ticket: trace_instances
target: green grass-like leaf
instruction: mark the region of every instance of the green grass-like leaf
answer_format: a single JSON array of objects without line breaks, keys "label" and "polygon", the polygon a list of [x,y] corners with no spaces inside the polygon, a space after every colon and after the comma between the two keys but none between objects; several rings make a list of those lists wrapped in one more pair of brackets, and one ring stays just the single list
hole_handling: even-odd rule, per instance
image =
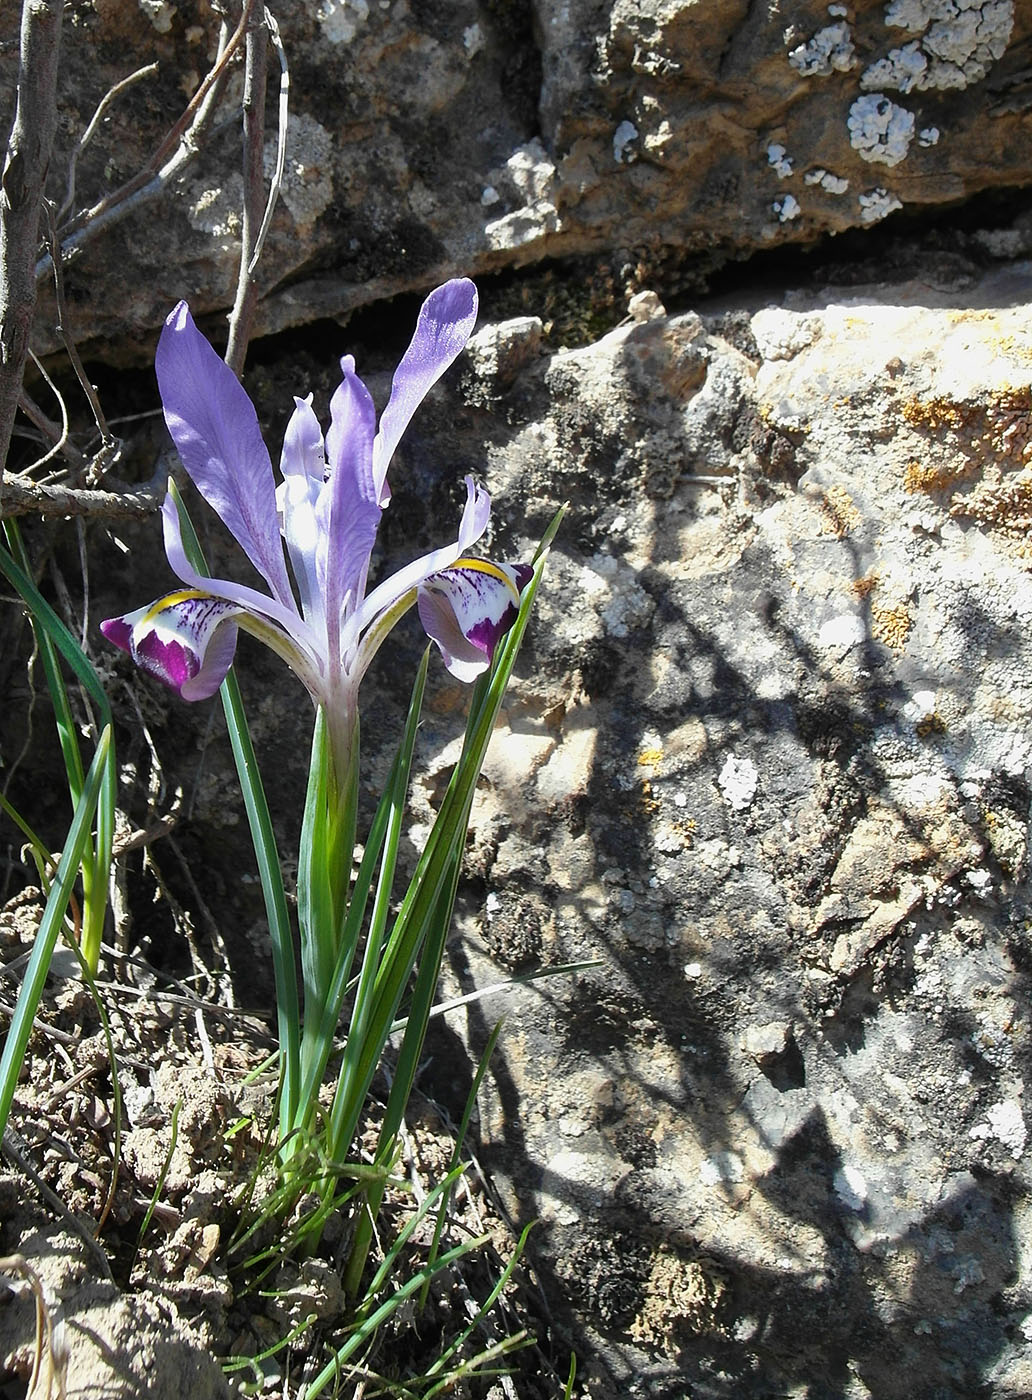
[{"label": "green grass-like leaf", "polygon": [[0,1059],[0,1134],[6,1126],[19,1074],[50,965],[81,863],[99,798],[107,778],[107,768],[110,761],[111,731],[107,725],[102,733],[79,797],[29,961]]}]

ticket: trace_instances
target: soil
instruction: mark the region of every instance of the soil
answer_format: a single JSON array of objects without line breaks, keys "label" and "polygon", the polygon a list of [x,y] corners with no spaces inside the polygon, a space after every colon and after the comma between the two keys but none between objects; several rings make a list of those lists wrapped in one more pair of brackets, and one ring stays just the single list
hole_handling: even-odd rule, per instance
[{"label": "soil", "polygon": [[[267,1065],[273,1044],[263,1019],[197,994],[196,986],[214,981],[200,969],[178,981],[139,958],[111,953],[99,977],[107,1028],[90,993],[59,952],[32,1039],[5,1140],[5,1170],[0,1180],[0,1397],[150,1397],[201,1400],[240,1393],[297,1397],[346,1339],[352,1315],[341,1280],[354,1222],[350,1206],[332,1213],[314,1253],[291,1240],[315,1199],[297,1201],[287,1219],[259,1218],[276,1180],[267,1163],[275,1083]],[[481,1317],[481,1308],[518,1244],[475,1161],[468,1165],[450,1204],[441,1250],[481,1236],[485,1243],[432,1285],[424,1307],[408,1301],[326,1393],[422,1395],[432,1382],[420,1380],[455,1337],[469,1329],[449,1368],[470,1370],[449,1393],[472,1396],[552,1397],[564,1393],[562,1345],[552,1357],[542,1298],[526,1265],[518,1265],[495,1304]],[[447,1171],[453,1148],[452,1124],[429,1097],[413,1100],[396,1179],[379,1219],[379,1257],[407,1225],[426,1194]],[[31,890],[14,896],[0,912],[9,1000],[13,1000],[21,954],[40,910]],[[432,1240],[432,1218],[415,1228],[393,1277],[398,1286],[424,1263]],[[378,1110],[374,1096],[356,1155],[371,1162]]]}]

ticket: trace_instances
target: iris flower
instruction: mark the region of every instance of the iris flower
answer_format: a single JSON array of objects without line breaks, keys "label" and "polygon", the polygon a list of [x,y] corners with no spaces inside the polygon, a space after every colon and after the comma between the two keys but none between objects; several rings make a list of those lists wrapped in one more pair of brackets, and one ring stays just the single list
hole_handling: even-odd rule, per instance
[{"label": "iris flower", "polygon": [[188,561],[175,502],[167,496],[162,509],[165,554],[183,587],[138,610],[101,623],[103,634],[187,701],[211,697],[229,671],[241,626],[285,658],[325,715],[339,779],[349,768],[360,681],[391,627],[412,604],[452,675],[469,682],[488,667],[498,640],[517,617],[521,590],[532,575],[528,565],[494,563],[468,554],[487,529],[491,498],[470,478],[456,540],[410,563],[368,591],[370,561],[381,515],[390,500],[387,469],[404,431],[423,398],[464,347],[477,317],[477,293],[472,281],[457,278],[432,291],[420,310],[415,333],[395,372],[389,401],[378,423],[372,399],[348,355],[341,360],[342,379],[330,402],[330,426],[325,438],[309,397],[298,398],[283,441],[278,487],[253,405],[237,378],[197,329],[184,301],[168,316],[157,348],[156,369],[166,422],[190,479],[231,532],[267,586],[266,590],[198,574]]}]

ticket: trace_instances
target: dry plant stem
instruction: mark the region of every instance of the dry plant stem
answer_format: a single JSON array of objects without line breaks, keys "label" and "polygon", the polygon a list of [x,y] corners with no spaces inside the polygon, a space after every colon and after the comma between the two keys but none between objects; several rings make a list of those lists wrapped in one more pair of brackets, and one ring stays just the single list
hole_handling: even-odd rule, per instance
[{"label": "dry plant stem", "polygon": [[244,183],[240,267],[234,303],[230,318],[230,331],[225,360],[237,376],[241,376],[258,300],[257,283],[250,267],[265,204],[263,166],[268,40],[268,32],[263,15],[252,16],[248,27],[245,46],[246,60],[243,107],[244,155],[243,167]]},{"label": "dry plant stem", "polygon": [[86,373],[74,341],[68,330],[61,249],[57,231],[54,205],[45,199],[43,203],[46,217],[48,240],[53,268],[55,297],[58,320],[57,330],[60,335],[70,362],[81,387],[90,405],[102,442],[109,441],[111,435],[97,394]]},{"label": "dry plant stem", "polygon": [[88,461],[71,439],[69,421],[66,406],[44,367],[30,349],[29,354],[47,384],[55,394],[61,409],[62,420],[59,424],[50,419],[28,393],[23,389],[19,399],[19,408],[24,415],[52,445],[45,454],[23,472],[26,477],[40,468],[58,454],[63,455],[73,470],[79,472],[85,470]]},{"label": "dry plant stem", "polygon": [[63,219],[72,208],[75,198],[77,167],[79,159],[96,133],[100,123],[109,108],[119,96],[144,78],[154,76],[159,70],[159,64],[155,62],[140,69],[114,85],[103,97],[97,107],[95,113],[72,154],[69,164],[66,195],[57,214],[57,219]]},{"label": "dry plant stem", "polygon": [[39,246],[40,205],[56,127],[56,95],[63,0],[23,0],[17,102],[0,189],[0,484],[2,481],[21,389],[36,296],[33,269]]},{"label": "dry plant stem", "polygon": [[[0,1258],[0,1275],[22,1275],[33,1295],[36,1309],[36,1330],[33,1366],[27,1385],[26,1396],[34,1400],[63,1400],[65,1393],[65,1357],[61,1355],[55,1341],[53,1320],[40,1277],[25,1257],[18,1253]],[[48,1369],[44,1384],[43,1366]]]},{"label": "dry plant stem", "polygon": [[[158,195],[199,153],[201,141],[210,126],[223,89],[229,64],[244,37],[249,4],[231,37],[226,41],[224,25],[220,36],[218,57],[185,110],[142,171],[89,209],[83,211],[60,230],[62,255],[66,261],[105,229],[120,221],[133,210]],[[50,273],[52,260],[48,252],[35,266],[36,281]]]},{"label": "dry plant stem", "polygon": [[264,14],[270,40],[276,51],[280,67],[280,85],[278,105],[278,126],[276,162],[265,211],[247,270],[250,276],[254,275],[262,253],[282,184],[285,164],[289,116],[289,101],[290,79],[286,53],[277,22],[269,9],[265,7]]},{"label": "dry plant stem", "polygon": [[107,518],[141,518],[158,511],[164,497],[164,481],[135,490],[120,492],[78,489],[57,485],[45,486],[15,478],[4,481],[0,486],[0,518],[30,514],[61,518],[83,516],[97,516]]}]

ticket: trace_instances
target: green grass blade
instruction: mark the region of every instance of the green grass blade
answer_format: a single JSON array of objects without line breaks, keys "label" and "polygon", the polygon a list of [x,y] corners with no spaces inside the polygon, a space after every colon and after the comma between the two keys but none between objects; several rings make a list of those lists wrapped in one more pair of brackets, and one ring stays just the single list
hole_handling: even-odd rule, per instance
[{"label": "green grass blade", "polygon": [[83,853],[105,776],[111,742],[111,728],[106,726],[101,735],[77,805],[39,929],[34,944],[0,1060],[0,1135],[6,1125],[18,1077],[49,968],[82,859]]},{"label": "green grass blade", "polygon": [[[479,1061],[477,1068],[454,1139],[453,1148],[447,1171],[451,1173],[458,1167],[463,1147],[482,1082],[504,1023],[500,1018],[494,1025]],[[428,1254],[428,1262],[433,1263],[437,1257],[451,1196],[450,1191],[442,1197],[435,1224],[435,1228]],[[424,1307],[427,1299],[426,1289],[420,1297],[420,1308]]]},{"label": "green grass blade", "polygon": [[442,1255],[435,1266],[424,1265],[420,1268],[354,1331],[346,1343],[338,1349],[330,1363],[319,1373],[303,1392],[302,1400],[315,1400],[332,1381],[340,1376],[342,1368],[351,1356],[369,1343],[376,1332],[401,1306],[406,1300],[421,1289],[426,1281],[438,1273],[449,1269],[463,1258],[490,1242],[491,1236],[487,1234],[466,1241]]},{"label": "green grass blade", "polygon": [[[458,1352],[493,1306],[502,1292],[525,1249],[531,1231],[538,1222],[532,1221],[523,1229],[512,1255],[489,1294],[481,1305],[476,1314],[427,1370],[424,1375],[429,1379],[440,1374],[449,1360]],[[427,1392],[427,1400],[451,1384],[455,1377],[448,1377],[444,1382]]]},{"label": "green grass blade", "polygon": [[[15,520],[4,522],[8,549],[0,548],[0,570],[18,591],[29,610],[51,698],[73,809],[82,791],[84,774],[77,727],[59,662],[62,656],[99,711],[101,727],[112,727],[110,704],[94,668],[70,630],[44,599],[30,576],[28,557]],[[112,857],[117,790],[116,756],[112,739],[98,803],[95,837],[89,832],[83,849],[81,868],[84,901],[82,936],[82,950],[91,974],[96,974],[107,911],[109,877]]]},{"label": "green grass blade", "polygon": [[[10,551],[0,547],[0,570],[19,593],[30,609],[34,620],[40,623],[101,712],[102,726],[111,723],[110,704],[94,668],[69,630],[40,593],[28,572],[27,563],[19,564]],[[9,520],[5,523],[9,544],[12,537],[10,531],[13,522]]]},{"label": "green grass blade", "polygon": [[365,1300],[357,1309],[352,1334],[330,1362],[303,1393],[303,1400],[314,1400],[331,1381],[340,1374],[340,1369],[351,1356],[370,1341],[380,1326],[410,1297],[437,1273],[450,1268],[462,1258],[489,1242],[491,1237],[486,1234],[463,1242],[440,1257],[433,1266],[425,1264],[417,1270],[381,1304],[375,1306],[375,1298],[388,1281],[398,1264],[400,1254],[408,1240],[429,1212],[434,1208],[443,1192],[452,1188],[459,1172],[452,1172],[434,1186],[398,1235],[370,1284]]},{"label": "green grass blade", "polygon": [[[345,1054],[338,1081],[328,1138],[330,1157],[335,1160],[343,1156],[349,1145],[332,1126],[342,1117],[349,1117],[353,1104],[351,1068],[368,1005],[370,987],[375,983],[376,962],[387,917],[409,785],[411,768],[429,661],[429,647],[424,653],[414,681],[402,737],[372,824],[352,892],[335,973],[319,1023],[310,1031],[306,1022],[305,1039],[312,1051],[306,1055],[302,1089],[302,1103],[315,1094],[325,1068],[346,991],[352,963],[373,882],[379,864],[376,892]],[[360,1113],[364,1095],[364,1088],[355,1111]]]},{"label": "green grass blade", "polygon": [[526,627],[545,564],[542,554],[523,596],[517,621],[501,643],[470,730],[464,757],[455,770],[395,922],[378,971],[371,1012],[363,1038],[347,1044],[354,1060],[347,1104],[348,1118],[334,1114],[331,1139],[335,1151],[345,1150],[357,1123],[357,1115],[376,1069],[406,985],[451,869],[452,855],[463,848],[475,786]]},{"label": "green grass blade", "polygon": [[54,864],[50,852],[39,836],[4,795],[0,792],[0,810],[18,827],[31,850],[33,860],[36,865],[43,892],[47,893],[49,889],[51,870]]}]

